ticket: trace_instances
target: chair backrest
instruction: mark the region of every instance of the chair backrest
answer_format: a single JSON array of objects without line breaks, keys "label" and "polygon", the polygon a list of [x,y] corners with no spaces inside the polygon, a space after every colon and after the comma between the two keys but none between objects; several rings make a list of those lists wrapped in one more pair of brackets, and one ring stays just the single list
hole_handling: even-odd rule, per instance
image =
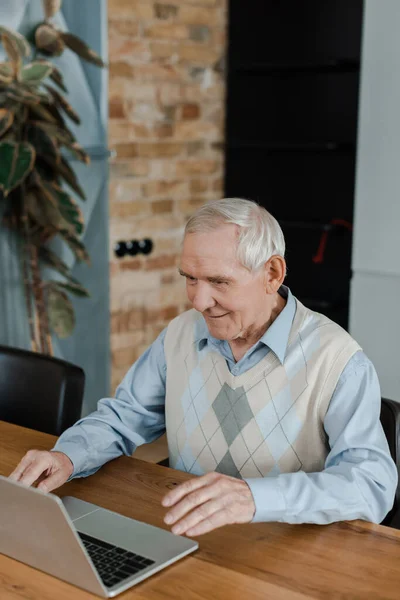
[{"label": "chair backrest", "polygon": [[82,406],[85,377],[84,372],[81,368],[68,362],[51,357],[20,349],[0,345],[0,419],[12,423],[55,435],[59,435],[80,418]]},{"label": "chair backrest", "polygon": [[383,523],[389,525],[391,524],[396,513],[397,513],[400,506],[400,451],[399,447],[400,425],[400,403],[388,399],[382,398],[381,403],[381,411],[380,418],[388,443],[392,457],[397,467],[399,475],[399,481],[396,493],[394,505],[393,509],[385,519]]}]

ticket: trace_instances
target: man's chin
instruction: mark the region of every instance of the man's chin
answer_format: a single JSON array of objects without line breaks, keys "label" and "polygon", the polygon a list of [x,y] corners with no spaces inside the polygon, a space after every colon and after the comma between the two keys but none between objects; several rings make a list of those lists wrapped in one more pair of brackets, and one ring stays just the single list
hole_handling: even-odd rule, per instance
[{"label": "man's chin", "polygon": [[208,329],[211,335],[216,339],[229,341],[234,339],[240,336],[240,334],[234,333],[227,327],[216,323],[211,323],[207,320]]}]

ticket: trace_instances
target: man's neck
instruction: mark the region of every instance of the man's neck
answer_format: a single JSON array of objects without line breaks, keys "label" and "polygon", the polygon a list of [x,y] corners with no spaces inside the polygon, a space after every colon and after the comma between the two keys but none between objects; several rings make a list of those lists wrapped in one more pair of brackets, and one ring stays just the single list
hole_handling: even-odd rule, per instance
[{"label": "man's neck", "polygon": [[230,341],[229,344],[236,362],[238,362],[255,343],[259,341],[278,316],[286,305],[287,300],[277,293],[276,296],[276,301],[267,320],[265,321],[259,326],[241,336],[240,337]]}]

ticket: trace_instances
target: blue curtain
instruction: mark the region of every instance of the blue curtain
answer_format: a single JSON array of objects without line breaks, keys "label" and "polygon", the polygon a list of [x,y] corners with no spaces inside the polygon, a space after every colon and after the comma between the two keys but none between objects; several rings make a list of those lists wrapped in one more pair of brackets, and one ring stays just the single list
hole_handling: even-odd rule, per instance
[{"label": "blue curtain", "polygon": [[[68,123],[80,143],[91,157],[90,167],[74,161],[72,165],[87,196],[87,202],[80,202],[86,225],[83,240],[91,256],[92,266],[76,264],[71,251],[59,242],[55,242],[54,246],[65,262],[71,266],[74,274],[90,292],[91,299],[73,299],[77,322],[74,334],[65,340],[53,339],[56,356],[79,365],[84,369],[86,376],[86,386],[83,415],[94,409],[99,398],[109,393],[110,381],[109,282],[108,265],[108,162],[107,139],[107,71],[85,63],[67,49],[55,62],[62,72],[69,92],[68,99],[83,120],[80,126]],[[16,237],[0,225],[0,343],[29,349],[30,345]],[[107,56],[107,11],[106,0],[64,0],[61,12],[55,18],[56,25],[65,30],[69,30],[83,39],[106,60]],[[25,33],[36,23],[43,19],[42,0],[2,0],[0,4],[0,23]],[[4,52],[0,48],[0,60],[4,60]]]}]

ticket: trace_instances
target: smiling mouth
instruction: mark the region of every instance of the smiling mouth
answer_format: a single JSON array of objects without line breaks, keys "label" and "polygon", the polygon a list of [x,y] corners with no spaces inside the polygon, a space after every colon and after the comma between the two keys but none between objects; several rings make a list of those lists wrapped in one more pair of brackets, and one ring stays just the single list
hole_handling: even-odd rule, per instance
[{"label": "smiling mouth", "polygon": [[208,317],[212,319],[218,319],[223,317],[227,315],[228,314],[230,313],[226,313],[222,315],[218,315],[214,316],[210,315]]}]

